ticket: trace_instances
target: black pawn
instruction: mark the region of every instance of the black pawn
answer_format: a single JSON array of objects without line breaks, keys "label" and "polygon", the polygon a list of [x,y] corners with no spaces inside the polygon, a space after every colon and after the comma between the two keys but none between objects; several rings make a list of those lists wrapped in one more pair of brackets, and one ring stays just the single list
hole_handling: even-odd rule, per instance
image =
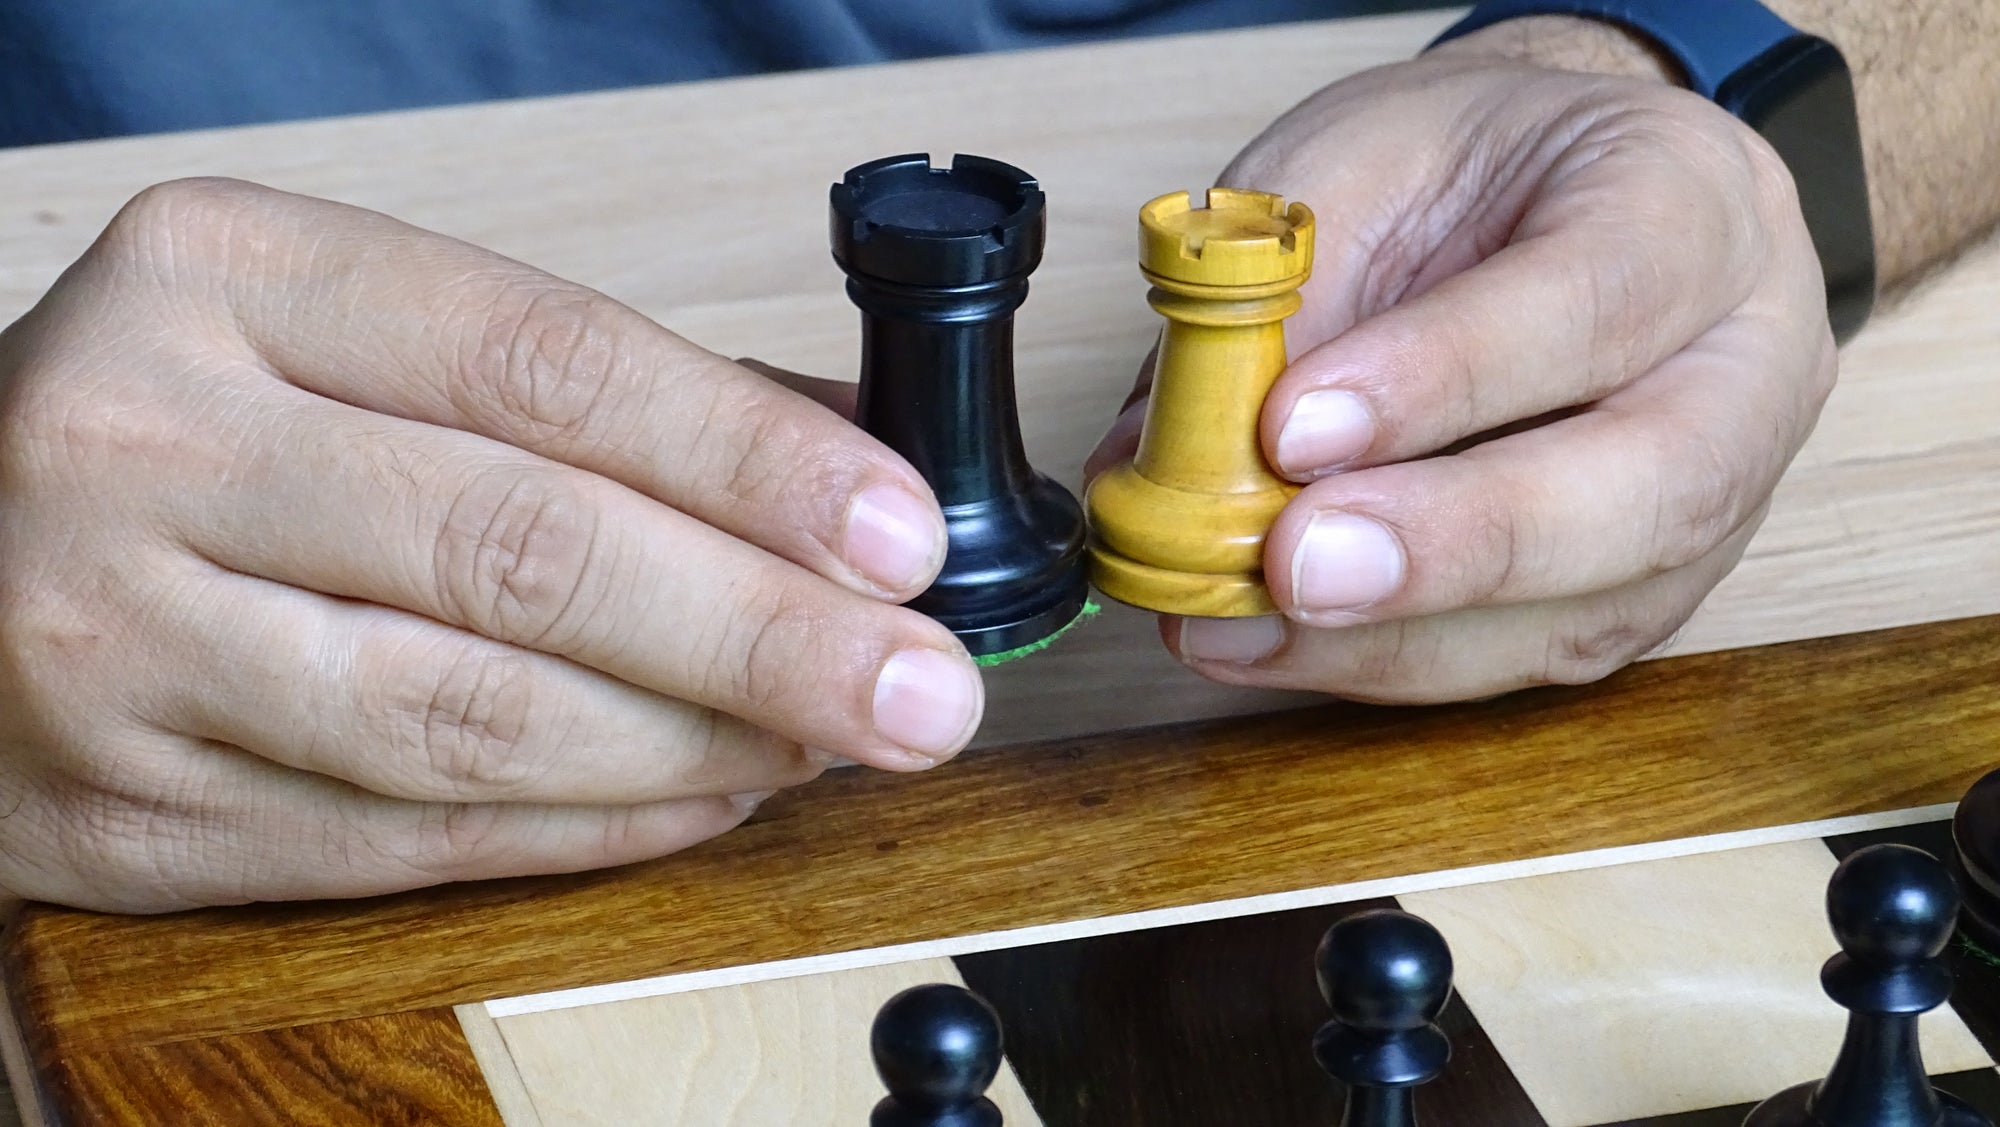
[{"label": "black pawn", "polygon": [[1329,929],[1317,949],[1316,966],[1320,989],[1334,1016],[1314,1036],[1314,1054],[1321,1068],[1347,1087],[1342,1127],[1414,1127],[1413,1089],[1440,1076],[1451,1056],[1448,1039],[1435,1023],[1451,995],[1452,958],[1443,938],[1429,923],[1404,912],[1382,909],[1347,916]]},{"label": "black pawn", "polygon": [[1846,1034],[1833,1067],[1823,1081],[1794,1086],[1763,1102],[1745,1119],[1746,1127],[1991,1127],[1991,1123],[1971,1107],[1932,1086],[1920,1056],[1918,1017],[1947,1001],[1952,985],[1951,973],[1940,956],[1951,937],[1960,900],[1945,866],[1926,852],[1906,845],[1882,844],[1856,851],[1838,866],[1828,885],[1827,914],[1840,951],[1824,964],[1820,978],[1827,994],[1850,1013]]},{"label": "black pawn", "polygon": [[932,984],[909,988],[892,997],[879,1011],[871,1032],[871,1048],[876,1069],[889,1094],[874,1107],[870,1127],[1002,1127],[1002,1113],[984,1094],[998,1072],[1002,1057],[1002,1034],[998,1016],[984,1000],[960,986]]},{"label": "black pawn", "polygon": [[1978,780],[1962,799],[1953,820],[1955,865],[1962,901],[1959,924],[1959,934],[1991,955],[2000,956],[2000,771],[1995,771]]},{"label": "black pawn", "polygon": [[857,419],[862,428],[909,461],[931,487],[946,516],[948,549],[934,585],[908,604],[951,629],[975,657],[1004,653],[1045,639],[1078,619],[1088,596],[1083,511],[1072,493],[1029,466],[1020,432],[1013,366],[1013,317],[1028,294],[1028,277],[1042,259],[1046,218],[1044,195],[1033,176],[998,161],[960,154],[948,168],[933,168],[927,155],[887,157],[851,169],[831,190],[831,241],[835,260],[848,276],[847,293],[862,313],[862,353]]}]

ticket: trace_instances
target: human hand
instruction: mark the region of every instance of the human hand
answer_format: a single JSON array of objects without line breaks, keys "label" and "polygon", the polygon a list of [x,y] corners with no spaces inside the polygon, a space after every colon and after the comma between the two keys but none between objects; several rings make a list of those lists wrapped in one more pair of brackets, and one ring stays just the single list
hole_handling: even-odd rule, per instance
[{"label": "human hand", "polygon": [[947,630],[895,604],[926,586],[944,558],[943,520],[925,483],[898,457],[810,399],[696,347],[607,298],[487,252],[353,208],[229,181],[171,183],[140,195],[0,346],[0,887],[27,897],[107,910],[151,911],[236,901],[366,895],[446,881],[608,866],[666,853],[736,826],[765,792],[813,778],[833,755],[890,770],[918,769],[956,753],[976,727],[983,697],[976,669]]},{"label": "human hand", "polygon": [[[1198,672],[1222,682],[1318,690],[1360,700],[1426,702],[1481,697],[1527,685],[1597,680],[1661,645],[1740,558],[1781,474],[1806,439],[1834,382],[1836,359],[1817,262],[1786,169],[1760,138],[1709,102],[1659,81],[1562,71],[1503,57],[1476,35],[1420,58],[1338,81],[1283,117],[1230,164],[1218,183],[1279,193],[1313,207],[1319,230],[1315,270],[1286,329],[1293,360],[1264,403],[1260,438],[1269,461],[1303,488],[1268,532],[1265,575],[1282,617],[1161,620],[1166,645]],[[1092,475],[1132,454],[1144,407],[1142,388],[1089,463]]]}]

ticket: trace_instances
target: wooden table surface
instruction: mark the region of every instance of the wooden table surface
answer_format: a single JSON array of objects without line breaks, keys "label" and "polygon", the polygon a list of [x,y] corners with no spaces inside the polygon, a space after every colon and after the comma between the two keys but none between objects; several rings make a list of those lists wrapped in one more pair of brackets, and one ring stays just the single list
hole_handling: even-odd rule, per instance
[{"label": "wooden table surface", "polygon": [[[65,1123],[186,1122],[236,1106],[242,1121],[337,1122],[398,1106],[416,1121],[497,1122],[449,1006],[512,994],[1949,800],[1988,765],[2000,743],[2000,624],[2000,553],[2000,254],[1982,250],[1877,322],[1846,353],[1842,384],[1746,559],[1662,660],[1598,685],[1436,710],[1330,707],[1148,731],[1149,726],[1310,703],[1205,685],[1160,654],[1145,616],[1115,610],[1044,657],[992,672],[985,751],[918,778],[844,771],[772,802],[750,827],[679,856],[610,873],[457,887],[365,902],[258,907],[129,920],[32,906],[6,935],[5,976],[45,1112]],[[134,190],[171,176],[224,173],[374,207],[594,285],[716,351],[834,375],[852,372],[858,330],[824,246],[825,186],[849,165],[887,153],[972,151],[1018,163],[1041,176],[1051,198],[1050,250],[1019,324],[1018,364],[1032,458],[1068,482],[1123,394],[1155,324],[1134,265],[1135,208],[1161,191],[1199,187],[1274,114],[1335,76],[1415,51],[1450,13],[1311,25],[0,153],[0,321],[24,310]]]}]

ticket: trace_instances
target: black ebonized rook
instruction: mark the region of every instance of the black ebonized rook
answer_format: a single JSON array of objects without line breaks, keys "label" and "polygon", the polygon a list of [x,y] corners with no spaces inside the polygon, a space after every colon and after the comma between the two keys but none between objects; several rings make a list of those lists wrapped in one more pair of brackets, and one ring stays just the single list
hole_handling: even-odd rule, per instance
[{"label": "black ebonized rook", "polygon": [[1952,821],[1955,869],[1962,898],[1959,926],[1961,936],[1993,956],[2000,957],[2000,771],[1994,771],[1977,780],[1961,801]]},{"label": "black ebonized rook", "polygon": [[1953,978],[1942,956],[1952,934],[1960,900],[1948,869],[1931,854],[1907,845],[1881,844],[1858,850],[1841,862],[1829,882],[1826,913],[1841,951],[1826,962],[1820,978],[1827,994],[1850,1013],[1845,1040],[1826,1079],[1789,1088],[1757,1106],[1744,1121],[1746,1127],[1992,1127],[1974,1108],[1934,1088],[1921,1061],[1917,1019],[1948,1000]]},{"label": "black ebonized rook", "polygon": [[1316,953],[1319,988],[1334,1017],[1314,1035],[1313,1052],[1321,1068],[1348,1088],[1342,1127],[1415,1127],[1413,1089],[1440,1076],[1451,1056],[1450,1043],[1436,1023],[1451,994],[1452,959],[1442,936],[1427,922],[1399,910],[1375,910],[1344,918],[1327,931]]},{"label": "black ebonized rook", "polygon": [[1003,1051],[1001,1024],[993,1009],[973,992],[954,985],[930,984],[910,988],[892,997],[878,1012],[871,1032],[871,1050],[877,1071],[888,1092],[871,1113],[870,1127],[1002,1127],[1001,1112],[984,1094],[1000,1068]]},{"label": "black ebonized rook", "polygon": [[905,459],[927,480],[944,512],[949,549],[934,585],[908,604],[950,628],[976,657],[1000,653],[1043,640],[1078,618],[1088,595],[1083,511],[1071,492],[1030,468],[1021,439],[1013,367],[1013,315],[1027,297],[1029,275],[1042,259],[1046,202],[1036,180],[1020,169],[981,157],[959,155],[948,169],[933,168],[926,154],[888,157],[853,168],[831,190],[831,240],[835,259],[848,276],[847,293],[864,315],[857,422]]}]

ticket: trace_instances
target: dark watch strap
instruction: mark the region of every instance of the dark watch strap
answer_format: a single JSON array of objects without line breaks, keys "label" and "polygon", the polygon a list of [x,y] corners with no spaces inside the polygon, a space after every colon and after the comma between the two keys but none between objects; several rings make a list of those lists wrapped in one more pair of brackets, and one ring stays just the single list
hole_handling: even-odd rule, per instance
[{"label": "dark watch strap", "polygon": [[1534,15],[1582,15],[1608,21],[1630,29],[1652,41],[1679,63],[1692,90],[1712,99],[1725,80],[1774,47],[1802,33],[1755,0],[1491,0],[1485,1],[1431,43],[1431,47],[1505,20]]}]

